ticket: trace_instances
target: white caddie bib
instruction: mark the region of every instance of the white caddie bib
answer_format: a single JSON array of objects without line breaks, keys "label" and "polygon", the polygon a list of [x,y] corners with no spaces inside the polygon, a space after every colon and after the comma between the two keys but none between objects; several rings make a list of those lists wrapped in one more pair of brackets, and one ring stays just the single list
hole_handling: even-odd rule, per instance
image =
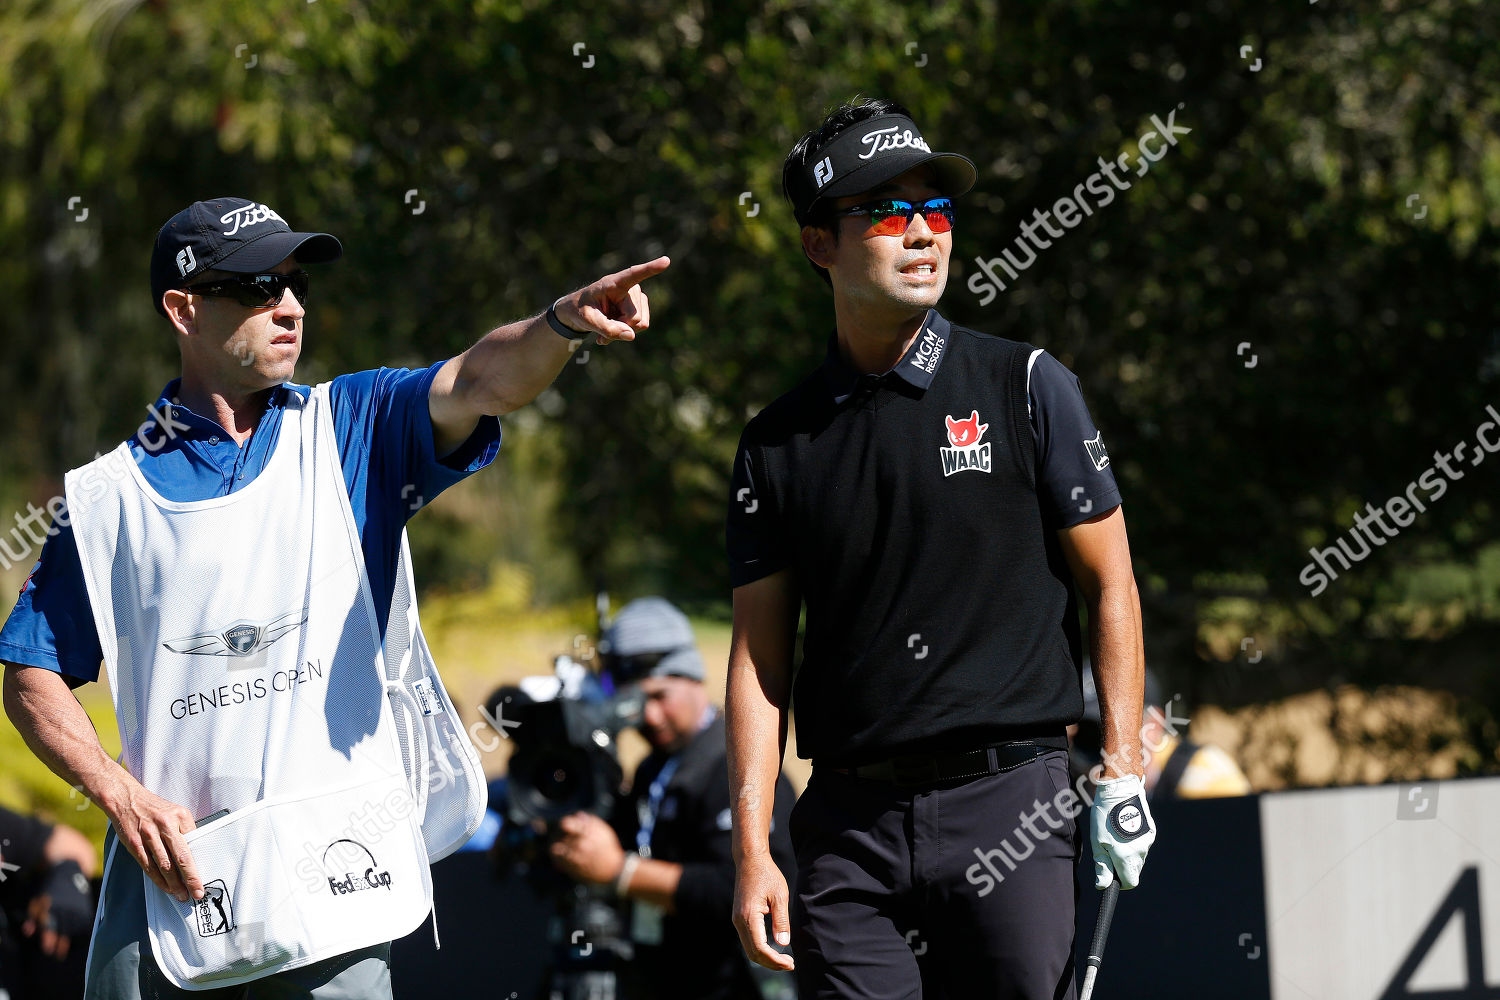
[{"label": "white caddie bib", "polygon": [[363,555],[342,473],[326,383],[313,388],[306,401],[289,391],[274,452],[256,479],[235,494],[194,502],[169,502],[147,483],[125,446],[65,476],[66,499],[114,698],[125,768],[148,789],[210,821],[185,836],[207,895],[197,902],[180,903],[145,881],[151,947],[165,975],[180,988],[201,989],[238,984],[405,935],[420,925],[433,903],[424,821],[427,800],[442,804],[431,845],[446,852],[465,841],[484,810],[483,776],[419,631],[405,538],[391,622],[401,662],[386,665]]}]

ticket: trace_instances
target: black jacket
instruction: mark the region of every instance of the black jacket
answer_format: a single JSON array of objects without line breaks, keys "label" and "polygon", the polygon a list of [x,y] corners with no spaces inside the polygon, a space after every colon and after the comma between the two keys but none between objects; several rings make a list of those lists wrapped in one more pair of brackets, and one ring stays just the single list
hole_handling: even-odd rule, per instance
[{"label": "black jacket", "polygon": [[[684,868],[674,897],[674,912],[663,917],[660,946],[637,945],[634,971],[644,994],[660,999],[737,1000],[761,997],[733,924],[732,914],[735,874],[731,851],[731,807],[723,711],[680,752],[680,762],[664,791],[650,843],[652,859],[677,863]],[[672,755],[656,750],[637,769],[630,794],[623,799],[614,824],[627,851],[634,849],[640,824],[638,806],[647,800],[650,785]],[[786,825],[796,794],[783,774],[777,780],[770,844],[773,857],[792,889],[794,882],[794,855]]]}]

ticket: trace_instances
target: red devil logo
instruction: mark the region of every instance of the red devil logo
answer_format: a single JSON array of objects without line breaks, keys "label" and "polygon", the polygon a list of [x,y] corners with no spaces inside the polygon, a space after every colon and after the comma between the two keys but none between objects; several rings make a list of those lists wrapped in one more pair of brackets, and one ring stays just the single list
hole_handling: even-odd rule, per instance
[{"label": "red devil logo", "polygon": [[952,447],[966,447],[978,443],[988,428],[988,423],[980,424],[977,410],[973,410],[969,419],[958,420],[951,416],[945,416],[948,438]]}]

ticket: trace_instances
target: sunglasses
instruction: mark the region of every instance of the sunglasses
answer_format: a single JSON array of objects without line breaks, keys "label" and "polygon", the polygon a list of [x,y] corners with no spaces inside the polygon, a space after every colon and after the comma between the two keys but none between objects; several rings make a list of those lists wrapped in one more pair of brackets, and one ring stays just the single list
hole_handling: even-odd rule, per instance
[{"label": "sunglasses", "polygon": [[884,199],[862,204],[834,213],[835,217],[869,215],[872,222],[866,235],[900,236],[904,234],[915,214],[920,210],[927,226],[934,233],[948,232],[952,229],[955,221],[953,202],[948,198],[934,198],[917,205],[909,201],[897,199]]},{"label": "sunglasses", "polygon": [[291,288],[299,303],[306,305],[309,281],[308,272],[301,270],[288,273],[263,273],[237,276],[233,278],[195,285],[182,286],[182,291],[207,296],[229,298],[243,306],[254,309],[275,307],[281,302],[286,289]]}]

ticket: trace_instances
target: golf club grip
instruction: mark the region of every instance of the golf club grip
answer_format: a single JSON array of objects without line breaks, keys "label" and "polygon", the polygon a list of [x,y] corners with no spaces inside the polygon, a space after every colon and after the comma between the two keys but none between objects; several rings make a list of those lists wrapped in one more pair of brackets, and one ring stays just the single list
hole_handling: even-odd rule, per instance
[{"label": "golf club grip", "polygon": [[1119,893],[1119,883],[1117,878],[1103,891],[1097,920],[1090,948],[1089,957],[1090,964],[1096,964],[1102,961],[1102,956],[1114,913]]},{"label": "golf club grip", "polygon": [[1119,883],[1117,878],[1103,891],[1099,911],[1086,965],[1082,987],[1079,994],[1079,1000],[1090,1000],[1098,970],[1102,962],[1102,957],[1119,893]]}]

